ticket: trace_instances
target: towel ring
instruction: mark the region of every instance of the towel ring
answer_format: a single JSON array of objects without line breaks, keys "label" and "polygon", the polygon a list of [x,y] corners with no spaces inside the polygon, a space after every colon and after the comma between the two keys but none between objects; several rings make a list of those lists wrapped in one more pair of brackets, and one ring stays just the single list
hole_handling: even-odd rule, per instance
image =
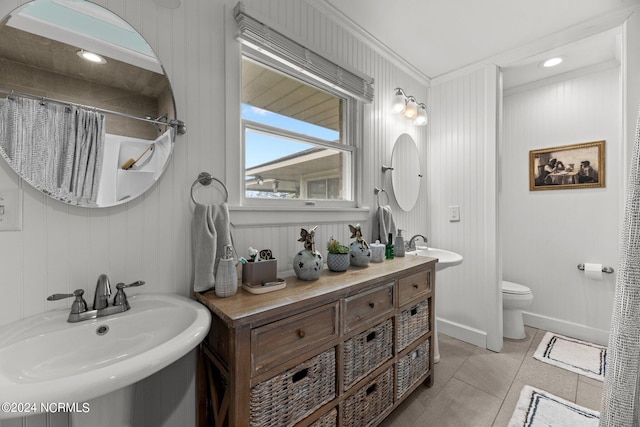
[{"label": "towel ring", "polygon": [[198,177],[193,183],[191,187],[191,191],[190,193],[192,201],[196,204],[197,203],[194,197],[194,190],[195,186],[199,183],[204,186],[208,186],[214,181],[218,182],[224,190],[225,197],[224,202],[226,203],[228,200],[228,190],[225,184],[221,181],[210,174],[206,172],[201,172]]},{"label": "towel ring", "polygon": [[384,193],[387,194],[387,204],[389,200],[388,194],[385,189],[377,188],[379,187],[374,187],[374,194],[376,194],[377,198],[377,204],[379,208],[380,206],[380,193]]}]

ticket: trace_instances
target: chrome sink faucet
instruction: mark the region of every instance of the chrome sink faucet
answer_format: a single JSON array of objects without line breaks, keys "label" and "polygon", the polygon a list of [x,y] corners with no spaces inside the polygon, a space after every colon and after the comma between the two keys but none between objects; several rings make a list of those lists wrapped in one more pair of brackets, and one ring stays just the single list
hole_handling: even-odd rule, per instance
[{"label": "chrome sink faucet", "polygon": [[424,235],[418,234],[413,236],[412,236],[406,245],[406,250],[411,251],[417,250],[416,249],[416,241],[418,238],[422,238],[425,244],[429,241],[428,240]]},{"label": "chrome sink faucet", "polygon": [[111,294],[111,289],[109,280],[106,274],[101,274],[98,278],[95,290],[93,306],[93,310],[100,310],[106,308],[108,305],[108,299]]},{"label": "chrome sink faucet", "polygon": [[75,297],[69,316],[67,321],[73,323],[81,321],[105,316],[130,310],[130,306],[123,288],[145,285],[145,282],[140,280],[127,285],[123,283],[116,284],[117,292],[113,304],[109,307],[109,298],[111,291],[110,283],[107,275],[101,274],[98,279],[96,286],[94,298],[93,309],[88,311],[87,304],[83,297],[84,293],[84,289],[79,289],[70,294],[53,294],[46,299],[52,301],[58,300],[69,297]]}]

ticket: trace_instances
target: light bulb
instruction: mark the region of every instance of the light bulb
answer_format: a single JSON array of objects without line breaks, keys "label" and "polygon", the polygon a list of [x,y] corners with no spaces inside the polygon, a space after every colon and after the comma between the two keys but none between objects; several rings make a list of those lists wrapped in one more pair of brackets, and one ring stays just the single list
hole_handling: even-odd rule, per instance
[{"label": "light bulb", "polygon": [[399,91],[397,91],[396,94],[393,99],[392,106],[392,111],[396,112],[397,113],[402,113],[405,109],[406,103],[404,95]]},{"label": "light bulb", "polygon": [[425,107],[421,106],[418,110],[414,123],[419,126],[426,125],[428,121],[428,118],[427,113]]},{"label": "light bulb", "polygon": [[417,115],[417,104],[414,98],[411,97],[407,103],[406,106],[404,113],[405,117],[409,119],[414,119]]}]

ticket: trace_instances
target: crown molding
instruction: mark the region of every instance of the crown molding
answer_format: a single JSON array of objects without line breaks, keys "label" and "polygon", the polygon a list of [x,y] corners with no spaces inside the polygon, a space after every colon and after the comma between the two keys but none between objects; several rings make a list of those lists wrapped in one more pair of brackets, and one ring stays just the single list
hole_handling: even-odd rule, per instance
[{"label": "crown molding", "polygon": [[431,85],[431,78],[426,75],[420,70],[365,30],[358,24],[343,14],[326,0],[304,0],[309,6],[321,12],[339,24],[357,39],[397,66],[402,70],[414,78],[420,83],[428,87]]}]

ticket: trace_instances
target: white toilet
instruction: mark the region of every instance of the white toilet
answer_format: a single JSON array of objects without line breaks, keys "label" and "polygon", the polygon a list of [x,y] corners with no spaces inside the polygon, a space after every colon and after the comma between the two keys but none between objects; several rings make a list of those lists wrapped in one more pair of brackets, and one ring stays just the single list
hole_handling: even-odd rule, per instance
[{"label": "white toilet", "polygon": [[530,305],[533,300],[533,296],[531,290],[527,286],[507,281],[502,281],[503,310],[503,337],[511,339],[523,339],[526,337],[523,320],[522,309]]}]

